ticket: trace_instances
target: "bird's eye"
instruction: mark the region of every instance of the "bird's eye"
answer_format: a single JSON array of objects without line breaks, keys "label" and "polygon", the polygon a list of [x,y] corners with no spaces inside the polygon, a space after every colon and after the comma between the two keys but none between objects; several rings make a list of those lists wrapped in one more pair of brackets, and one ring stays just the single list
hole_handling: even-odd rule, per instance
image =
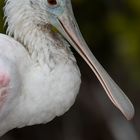
[{"label": "bird's eye", "polygon": [[50,5],[57,5],[57,1],[55,0],[47,0]]}]

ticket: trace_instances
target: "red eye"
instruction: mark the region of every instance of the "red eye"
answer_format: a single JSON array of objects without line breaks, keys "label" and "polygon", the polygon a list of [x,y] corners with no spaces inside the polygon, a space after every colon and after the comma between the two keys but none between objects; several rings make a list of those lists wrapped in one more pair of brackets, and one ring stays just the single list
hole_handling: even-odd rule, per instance
[{"label": "red eye", "polygon": [[57,1],[55,0],[48,0],[48,3],[51,5],[56,5],[57,3]]}]

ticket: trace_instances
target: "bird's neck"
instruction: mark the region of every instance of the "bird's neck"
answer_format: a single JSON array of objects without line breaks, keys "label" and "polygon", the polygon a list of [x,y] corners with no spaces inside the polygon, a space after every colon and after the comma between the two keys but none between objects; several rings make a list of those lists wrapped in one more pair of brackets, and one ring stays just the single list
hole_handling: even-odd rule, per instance
[{"label": "bird's neck", "polygon": [[40,24],[36,23],[36,21],[29,11],[23,8],[22,10],[22,4],[20,9],[16,9],[16,6],[13,10],[12,7],[15,1],[10,1],[10,3],[7,3],[5,10],[5,15],[7,18],[8,27],[7,31],[10,36],[12,36],[24,46],[27,50],[33,61],[34,61],[41,64],[48,63],[48,65],[56,65],[54,64],[61,62],[62,64],[62,60],[65,60],[70,58],[74,59],[74,58],[69,48],[69,46],[68,44],[58,32],[53,31],[51,26],[47,24],[46,25],[41,23]]},{"label": "bird's neck", "polygon": [[[52,67],[57,64],[61,62],[62,64],[62,60],[65,60],[72,56],[73,58],[73,56],[69,48],[69,45],[64,39],[58,32],[52,31],[52,27],[49,25],[39,25],[37,26],[33,24],[29,25],[23,30],[19,31],[22,32],[22,35],[19,34],[15,39],[22,43],[27,50],[32,60],[43,65],[46,64],[50,66],[48,67]],[[23,29],[22,26],[21,29]]]},{"label": "bird's neck", "polygon": [[[43,65],[46,64],[52,69],[56,64],[62,63],[68,59],[73,58],[73,56],[69,48],[70,46],[58,32],[52,31],[52,27],[51,27],[47,25],[42,25],[34,26],[36,25],[31,25],[30,27],[29,25],[27,31],[25,31],[23,40],[19,40],[23,37],[22,36],[18,36],[17,40],[23,44],[29,53],[29,56],[30,54],[32,60],[35,62]],[[21,32],[23,32],[22,30]]]}]

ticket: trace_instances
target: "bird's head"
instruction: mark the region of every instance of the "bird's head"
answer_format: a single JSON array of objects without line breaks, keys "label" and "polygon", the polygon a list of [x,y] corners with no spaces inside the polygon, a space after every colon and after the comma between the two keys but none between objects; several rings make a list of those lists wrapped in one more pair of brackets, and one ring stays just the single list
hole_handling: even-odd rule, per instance
[{"label": "bird's head", "polygon": [[64,37],[78,52],[91,67],[94,67],[92,66],[91,65],[92,61],[90,57],[92,54],[87,45],[85,41],[82,36],[77,23],[74,16],[71,3],[71,0],[27,0],[25,1],[29,1],[30,7],[32,10],[32,14],[33,12],[36,20],[34,21],[38,23],[36,24],[48,25],[46,24],[53,26],[51,27],[55,27]]},{"label": "bird's head", "polygon": [[[66,39],[80,54],[82,53],[80,48],[78,47],[81,46],[85,46],[86,44],[81,34],[73,13],[71,2],[71,0],[22,0],[6,0],[5,12],[6,22],[8,23],[8,27],[7,32],[12,35],[16,38],[17,35],[20,31],[20,34],[25,33],[19,37],[24,36],[26,35],[29,30],[31,30],[31,26],[35,27],[32,30],[33,31],[37,26],[40,27],[48,27],[53,29],[54,32],[54,26]],[[50,26],[45,26],[47,25],[52,25]],[[23,30],[24,27],[24,31]]]},{"label": "bird's head", "polygon": [[[71,0],[30,0],[29,2],[32,10],[33,16],[34,16],[36,20],[33,22],[37,22],[38,25],[51,25],[51,27],[54,27],[70,42],[73,47],[77,50],[77,45],[79,46],[85,46],[85,42],[84,39],[83,39],[76,21],[73,12],[71,2]],[[73,46],[75,46],[76,44],[76,47]],[[53,29],[55,28],[51,28]]]}]

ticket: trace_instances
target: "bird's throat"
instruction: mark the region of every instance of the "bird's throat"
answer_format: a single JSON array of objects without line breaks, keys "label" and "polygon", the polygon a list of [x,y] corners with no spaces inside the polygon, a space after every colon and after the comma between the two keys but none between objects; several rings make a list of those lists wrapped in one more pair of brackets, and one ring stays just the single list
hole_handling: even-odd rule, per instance
[{"label": "bird's throat", "polygon": [[[53,30],[53,28],[49,26],[40,26],[42,25],[34,27],[34,31],[32,28],[32,32],[26,33],[23,40],[20,41],[25,47],[29,53],[29,56],[30,54],[32,60],[42,65],[46,64],[52,69],[58,64],[63,62],[64,61],[65,61],[71,57],[73,57],[73,56],[69,48],[69,45],[59,33]],[[19,37],[20,39],[20,36]]]}]

